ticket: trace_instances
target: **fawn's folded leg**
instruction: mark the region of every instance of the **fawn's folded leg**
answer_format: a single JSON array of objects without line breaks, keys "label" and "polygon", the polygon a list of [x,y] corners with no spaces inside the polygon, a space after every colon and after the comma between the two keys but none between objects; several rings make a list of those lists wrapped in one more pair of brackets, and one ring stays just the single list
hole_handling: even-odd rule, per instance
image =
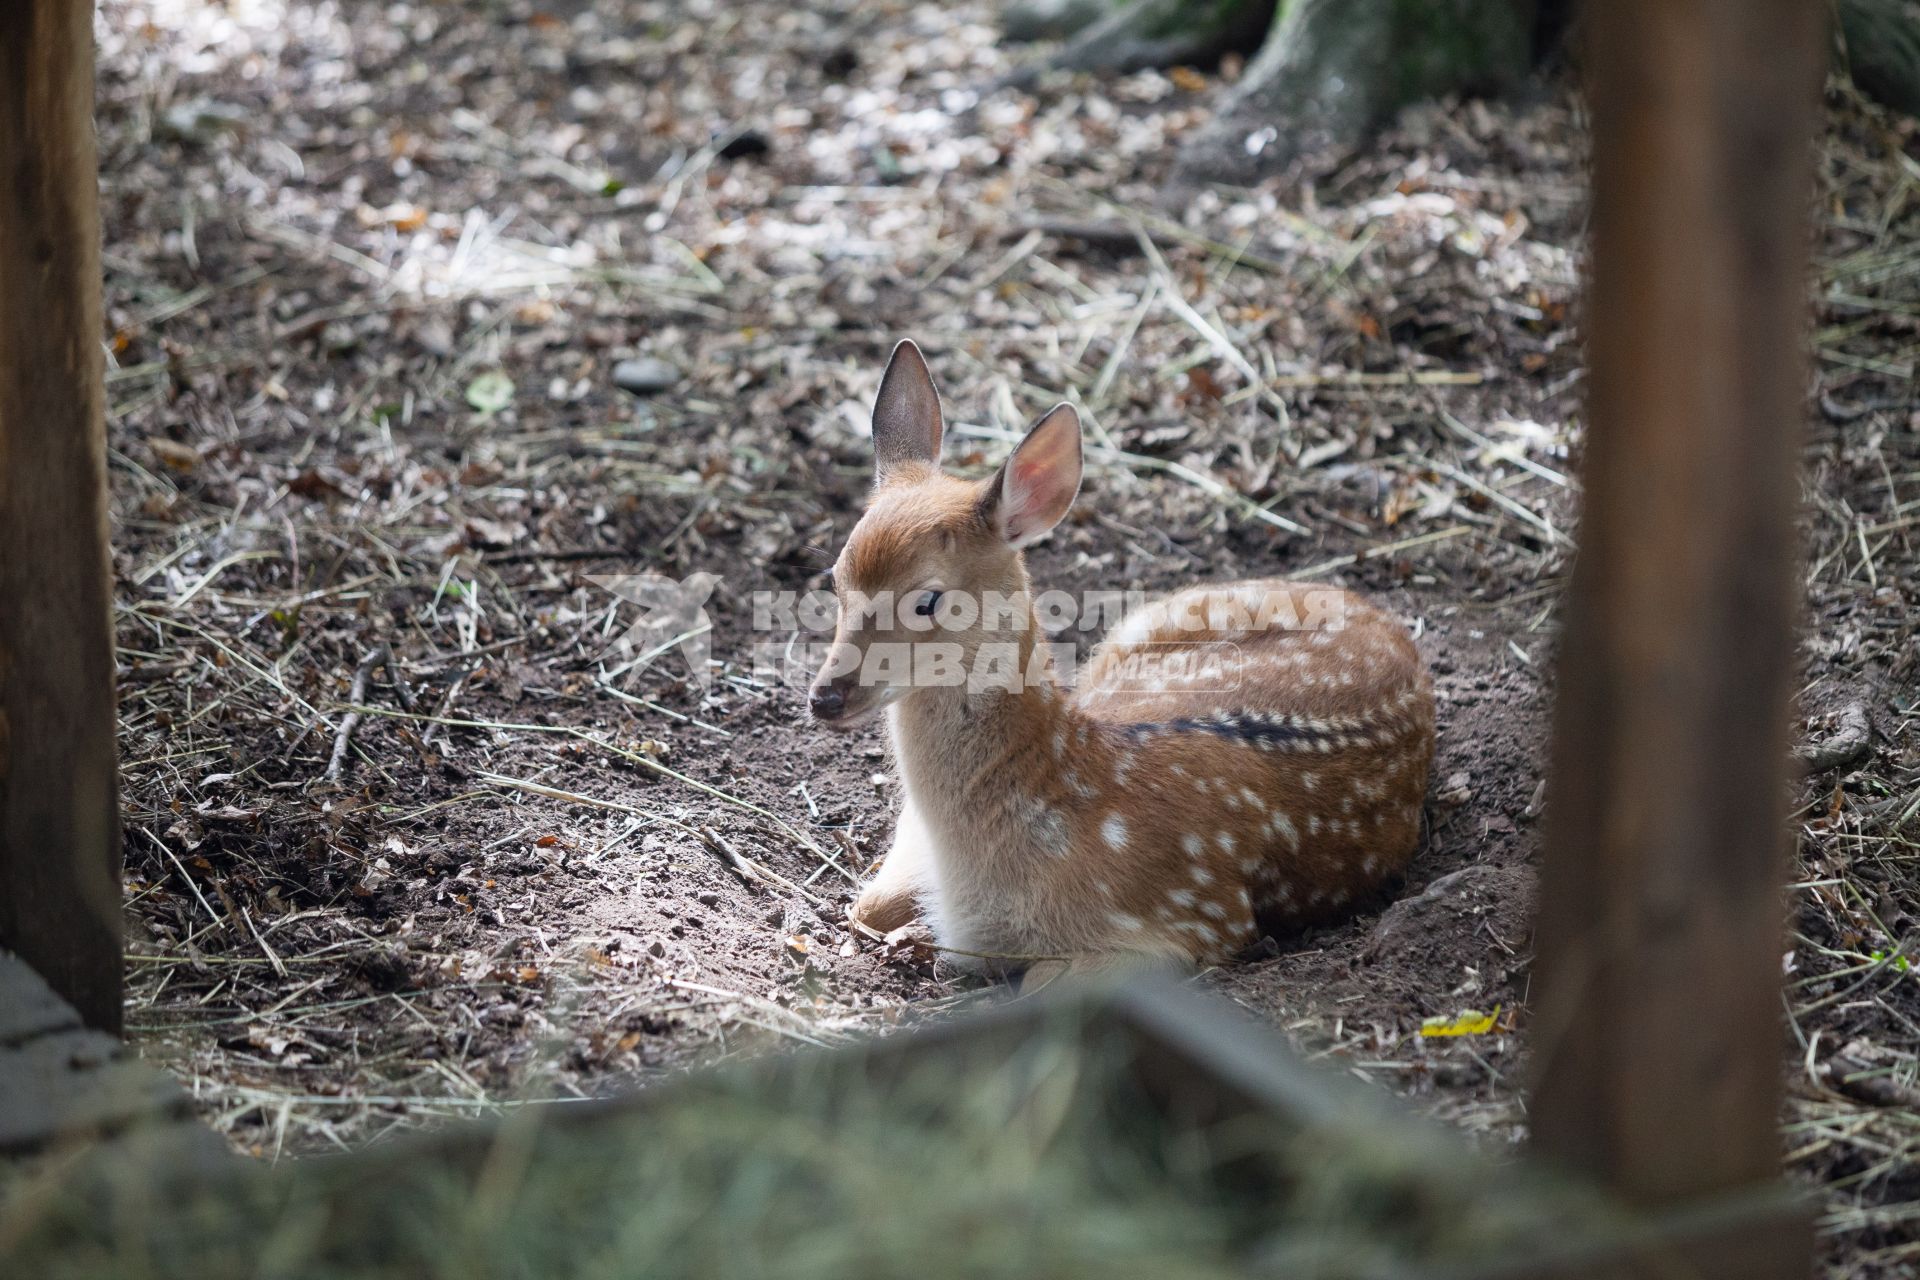
[{"label": "fawn's folded leg", "polygon": [[874,877],[860,892],[851,910],[852,919],[878,932],[884,933],[913,921],[921,912],[920,900],[928,888],[930,854],[925,826],[910,799],[898,818],[892,844]]}]

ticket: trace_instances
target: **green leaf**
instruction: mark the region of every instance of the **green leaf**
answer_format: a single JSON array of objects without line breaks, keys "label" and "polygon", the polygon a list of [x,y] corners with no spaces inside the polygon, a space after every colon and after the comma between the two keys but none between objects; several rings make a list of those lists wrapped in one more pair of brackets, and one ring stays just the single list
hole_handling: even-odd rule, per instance
[{"label": "green leaf", "polygon": [[491,370],[476,377],[466,388],[465,399],[471,407],[483,414],[495,413],[511,404],[515,389],[513,381],[500,370]]}]

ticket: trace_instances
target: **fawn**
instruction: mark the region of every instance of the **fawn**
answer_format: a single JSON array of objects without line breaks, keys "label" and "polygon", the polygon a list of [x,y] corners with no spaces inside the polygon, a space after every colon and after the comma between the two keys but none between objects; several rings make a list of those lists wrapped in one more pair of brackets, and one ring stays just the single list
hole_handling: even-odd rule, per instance
[{"label": "fawn", "polygon": [[1417,845],[1435,738],[1431,681],[1404,626],[1346,591],[1274,580],[1193,587],[1132,612],[1100,644],[1071,693],[1057,686],[1033,608],[1022,549],[1053,529],[1076,499],[1082,472],[1079,416],[1065,403],[1041,416],[992,478],[973,482],[941,472],[942,409],[920,350],[903,340],[885,370],[872,418],[877,473],[869,504],[832,569],[840,609],[834,642],[810,690],[810,711],[819,723],[845,729],[884,709],[905,798],[889,853],[852,908],[854,919],[886,932],[924,913],[941,948],[1012,970],[1040,959],[1057,969],[1146,956],[1197,964],[1226,960],[1258,939],[1256,919],[1305,920],[1330,914],[1399,873]]}]

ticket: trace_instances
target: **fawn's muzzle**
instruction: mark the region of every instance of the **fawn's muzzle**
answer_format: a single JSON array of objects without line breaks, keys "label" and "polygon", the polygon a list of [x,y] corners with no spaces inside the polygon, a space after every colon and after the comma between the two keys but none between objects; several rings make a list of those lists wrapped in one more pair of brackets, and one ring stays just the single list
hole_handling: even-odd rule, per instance
[{"label": "fawn's muzzle", "polygon": [[836,720],[845,713],[846,699],[843,690],[831,684],[815,686],[809,693],[809,707],[814,718],[824,721]]}]

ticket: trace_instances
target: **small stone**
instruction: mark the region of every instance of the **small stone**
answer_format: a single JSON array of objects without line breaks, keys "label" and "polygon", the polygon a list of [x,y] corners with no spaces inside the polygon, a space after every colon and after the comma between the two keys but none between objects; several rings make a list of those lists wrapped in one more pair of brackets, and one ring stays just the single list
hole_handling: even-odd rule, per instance
[{"label": "small stone", "polygon": [[725,142],[717,152],[719,158],[729,160],[757,158],[765,155],[771,151],[771,143],[766,135],[755,129],[748,128],[741,131]]},{"label": "small stone", "polygon": [[206,145],[223,133],[241,131],[249,121],[247,109],[233,104],[202,98],[171,105],[153,122],[154,132],[162,137],[196,145]]},{"label": "small stone", "polygon": [[616,386],[635,395],[652,395],[668,390],[678,383],[682,375],[679,369],[667,361],[654,357],[640,357],[618,362],[614,368],[612,377]]}]

